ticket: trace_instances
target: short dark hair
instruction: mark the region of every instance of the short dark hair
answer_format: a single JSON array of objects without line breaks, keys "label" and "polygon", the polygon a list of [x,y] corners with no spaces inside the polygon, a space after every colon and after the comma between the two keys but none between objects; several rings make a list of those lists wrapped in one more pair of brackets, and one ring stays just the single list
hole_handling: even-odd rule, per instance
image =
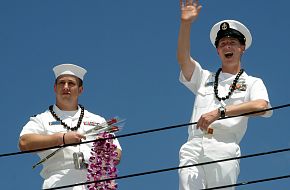
[{"label": "short dark hair", "polygon": [[[83,85],[83,80],[79,79],[81,78],[76,77],[79,87],[82,87]],[[55,85],[56,85],[59,78],[59,77],[55,79]]]}]

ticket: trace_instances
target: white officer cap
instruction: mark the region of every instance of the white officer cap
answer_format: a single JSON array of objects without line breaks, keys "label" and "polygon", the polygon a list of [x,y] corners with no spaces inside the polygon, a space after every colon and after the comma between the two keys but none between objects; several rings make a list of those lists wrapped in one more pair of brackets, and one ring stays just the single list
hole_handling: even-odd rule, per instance
[{"label": "white officer cap", "polygon": [[77,77],[81,79],[82,80],[83,80],[84,76],[85,75],[87,71],[83,68],[79,66],[72,64],[62,64],[55,66],[53,69],[55,76],[56,80],[59,76],[64,75],[72,75]]},{"label": "white officer cap", "polygon": [[210,39],[212,43],[215,47],[217,47],[218,41],[222,38],[227,36],[228,37],[233,37],[238,39],[243,45],[244,42],[245,48],[245,49],[249,48],[252,42],[252,37],[250,32],[247,27],[238,21],[234,20],[224,20],[215,24],[212,28],[210,32]]}]

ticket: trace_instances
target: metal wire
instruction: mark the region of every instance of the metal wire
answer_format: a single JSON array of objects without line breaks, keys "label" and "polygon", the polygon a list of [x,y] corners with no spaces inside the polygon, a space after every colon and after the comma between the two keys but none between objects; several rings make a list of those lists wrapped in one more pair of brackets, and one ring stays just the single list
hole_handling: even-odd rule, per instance
[{"label": "metal wire", "polygon": [[[161,131],[178,128],[191,125],[197,124],[197,122],[191,122],[193,123],[188,123],[170,126],[165,127],[161,128],[150,129],[148,130],[131,133],[120,135],[111,138],[103,139],[96,139],[96,140],[80,142],[80,143],[67,144],[63,146],[57,146],[45,148],[38,149],[26,151],[24,151],[9,153],[0,154],[0,158],[3,157],[18,155],[36,152],[48,150],[58,148],[70,146],[74,146],[82,144],[90,143],[99,141],[104,140],[115,138],[122,138],[126,137],[139,135],[143,134],[156,132]],[[220,118],[219,120],[227,119],[232,118],[244,116],[246,116],[258,113],[274,110],[285,108],[290,106],[290,104],[285,104],[283,105],[282,105],[266,109],[255,111],[244,113],[239,115],[224,117],[226,118]]]},{"label": "metal wire", "polygon": [[[140,176],[164,172],[181,169],[191,167],[206,165],[215,163],[219,162],[223,162],[232,160],[243,159],[247,158],[260,156],[278,153],[289,151],[290,151],[290,147],[283,149],[253,154],[237,157],[230,158],[212,161],[195,164],[177,167],[168,168],[157,170],[148,171],[140,173],[131,174],[129,175],[121,176],[114,178],[110,178],[96,181],[92,181],[75,184],[57,187],[45,189],[42,190],[51,190],[67,188],[82,185],[86,185],[94,183],[99,183],[101,182],[115,180],[129,178]],[[262,182],[267,180],[265,179],[261,180],[260,180],[249,182],[244,182],[236,184],[232,184],[227,186],[228,187],[244,185],[248,184]],[[284,176],[279,176],[281,177],[276,177],[275,179],[282,178],[287,178]],[[274,180],[274,178],[269,178],[268,181],[273,180]],[[220,188],[224,188],[222,187],[213,187],[217,189]],[[287,177],[290,177],[288,174]]]}]

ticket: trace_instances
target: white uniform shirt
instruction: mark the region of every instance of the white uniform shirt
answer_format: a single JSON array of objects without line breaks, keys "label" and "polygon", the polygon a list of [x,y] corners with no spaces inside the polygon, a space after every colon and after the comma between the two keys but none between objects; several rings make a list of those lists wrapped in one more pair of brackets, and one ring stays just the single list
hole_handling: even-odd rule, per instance
[{"label": "white uniform shirt", "polygon": [[[45,179],[49,177],[54,173],[61,170],[70,169],[74,169],[73,154],[75,152],[83,152],[85,160],[88,164],[89,157],[91,156],[90,152],[91,152],[92,143],[87,143],[76,146],[69,146],[58,152],[53,156],[43,163],[43,168],[41,172],[41,176]],[[65,133],[68,131],[58,122],[54,122],[56,121],[52,115],[49,110],[48,110],[43,113],[39,114],[35,117],[31,117],[29,122],[24,126],[22,131],[20,135],[35,133],[36,134],[49,135],[60,132]],[[76,132],[83,133],[94,127],[98,124],[105,122],[104,118],[89,112],[85,110],[83,119],[80,127]],[[77,112],[69,112],[61,110],[54,104],[53,109],[59,118],[69,126],[74,128],[77,124],[81,111],[80,106]],[[57,149],[49,149],[51,150],[42,151],[37,153],[41,159],[42,159]],[[97,137],[93,136],[87,136],[86,141],[94,140]],[[114,144],[116,144],[119,149],[121,149],[120,145],[117,139],[114,139]]]},{"label": "white uniform shirt", "polygon": [[[187,81],[181,71],[180,76],[180,81],[193,92],[196,96],[191,119],[191,122],[196,122],[201,116],[203,114],[218,108],[222,105],[216,98],[214,92],[214,86],[215,74],[201,68],[200,64],[196,62],[196,66],[190,81]],[[265,100],[269,102],[268,94],[265,86],[263,82],[260,78],[249,76],[244,72],[240,77],[237,84],[237,88],[230,97],[230,98],[224,101],[225,105],[230,105],[242,103],[254,100],[261,99]],[[235,136],[236,143],[239,143],[244,135],[247,128],[248,117],[237,117],[228,119],[218,120],[211,124],[211,128],[213,128],[215,133],[226,134],[230,134]],[[231,74],[221,72],[219,76],[218,87],[219,96],[222,97],[226,96],[228,94],[230,86],[236,76]],[[197,130],[195,125],[193,125],[188,128],[189,137],[188,140],[190,140],[195,136],[199,136],[204,133],[199,129]],[[271,110],[262,116],[266,117],[270,117],[272,113]]]}]

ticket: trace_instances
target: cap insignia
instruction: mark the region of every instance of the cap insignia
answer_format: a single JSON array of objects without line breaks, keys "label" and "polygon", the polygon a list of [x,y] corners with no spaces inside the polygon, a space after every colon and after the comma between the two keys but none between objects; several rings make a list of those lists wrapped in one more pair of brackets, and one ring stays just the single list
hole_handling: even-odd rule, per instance
[{"label": "cap insignia", "polygon": [[223,22],[220,26],[220,30],[227,30],[229,27],[230,29],[229,24],[230,23],[225,22]]}]

